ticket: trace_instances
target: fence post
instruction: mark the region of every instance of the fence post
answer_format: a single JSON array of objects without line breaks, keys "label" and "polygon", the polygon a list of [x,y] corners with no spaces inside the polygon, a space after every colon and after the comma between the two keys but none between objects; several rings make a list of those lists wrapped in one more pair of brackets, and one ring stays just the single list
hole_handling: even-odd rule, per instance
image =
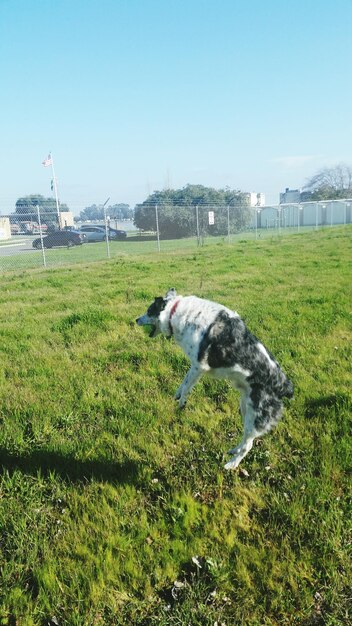
[{"label": "fence post", "polygon": [[196,221],[197,239],[197,245],[199,248],[200,244],[200,240],[199,225],[199,220],[198,205],[196,205]]},{"label": "fence post", "polygon": [[228,238],[228,242],[230,245],[230,212],[229,208],[230,209],[229,205],[227,205],[227,222]]},{"label": "fence post", "polygon": [[160,252],[160,239],[159,230],[158,213],[158,206],[156,203],[155,208],[156,225],[157,235],[157,242],[158,252]]},{"label": "fence post", "polygon": [[105,202],[103,205],[103,211],[105,226],[105,234],[107,253],[107,258],[111,259],[110,258],[110,255],[109,238],[108,219],[106,213],[106,206],[109,200],[110,200],[110,196]]},{"label": "fence post", "polygon": [[104,206],[104,212],[105,230],[105,234],[107,253],[107,258],[111,258],[110,252],[109,239],[109,219],[106,214],[106,210]]},{"label": "fence post", "polygon": [[43,264],[45,268],[47,267],[46,262],[45,251],[43,242],[43,238],[40,213],[39,205],[37,205],[37,215],[40,233],[41,247],[42,250]]}]

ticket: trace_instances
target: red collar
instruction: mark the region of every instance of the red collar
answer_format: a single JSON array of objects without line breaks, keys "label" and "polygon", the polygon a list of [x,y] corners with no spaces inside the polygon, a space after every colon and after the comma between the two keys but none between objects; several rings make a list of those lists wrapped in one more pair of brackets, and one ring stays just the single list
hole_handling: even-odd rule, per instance
[{"label": "red collar", "polygon": [[180,301],[178,298],[174,303],[171,309],[169,319],[169,325],[170,333],[173,334],[173,329],[171,323],[172,318],[175,313],[177,308]]}]

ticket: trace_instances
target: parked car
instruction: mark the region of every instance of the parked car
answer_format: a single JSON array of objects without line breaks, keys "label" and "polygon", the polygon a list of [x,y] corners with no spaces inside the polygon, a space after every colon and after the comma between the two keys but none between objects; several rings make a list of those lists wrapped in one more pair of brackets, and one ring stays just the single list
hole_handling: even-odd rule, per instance
[{"label": "parked car", "polygon": [[[88,242],[106,241],[106,230],[104,225],[94,225],[90,224],[88,225],[82,225],[79,230],[80,233],[85,234]],[[109,239],[116,240],[122,240],[126,239],[127,235],[126,231],[108,228],[108,235]]]},{"label": "parked car", "polygon": [[[81,245],[86,241],[85,235],[76,231],[64,230],[56,231],[50,234],[43,237],[43,246],[46,248],[50,248],[54,247],[59,246],[71,247],[77,245]],[[37,249],[41,249],[41,239],[37,238],[32,242],[32,246]]]},{"label": "parked car", "polygon": [[121,240],[125,240],[127,237],[127,232],[123,230],[113,229],[115,228],[110,228],[109,231],[109,237],[112,239]]}]

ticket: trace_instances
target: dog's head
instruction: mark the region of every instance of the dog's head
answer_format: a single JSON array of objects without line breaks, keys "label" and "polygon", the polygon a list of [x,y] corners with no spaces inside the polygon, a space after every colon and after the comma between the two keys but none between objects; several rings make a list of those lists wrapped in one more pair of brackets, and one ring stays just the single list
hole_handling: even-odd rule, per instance
[{"label": "dog's head", "polygon": [[160,325],[160,315],[170,301],[174,299],[177,295],[175,289],[171,288],[164,297],[156,297],[154,301],[148,308],[146,313],[140,317],[136,319],[136,323],[141,326],[151,326],[151,331],[148,337],[154,337],[161,332]]}]

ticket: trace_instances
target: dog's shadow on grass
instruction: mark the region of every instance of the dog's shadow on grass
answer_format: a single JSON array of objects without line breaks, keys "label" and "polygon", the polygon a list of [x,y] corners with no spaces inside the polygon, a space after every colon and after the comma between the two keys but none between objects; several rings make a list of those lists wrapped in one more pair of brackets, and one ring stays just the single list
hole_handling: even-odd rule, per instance
[{"label": "dog's shadow on grass", "polygon": [[346,394],[339,393],[341,394],[333,394],[317,398],[306,400],[305,405],[305,417],[309,419],[320,416],[324,413],[328,413],[334,410],[339,410],[343,407],[348,405],[349,399]]},{"label": "dog's shadow on grass", "polygon": [[138,470],[140,466],[137,462],[131,461],[126,461],[122,463],[117,463],[101,460],[78,460],[71,455],[48,450],[36,450],[26,454],[13,453],[4,448],[0,448],[0,471],[7,470],[12,473],[17,469],[25,474],[47,476],[50,474],[54,474],[65,480],[72,482],[83,482],[92,479],[104,482],[117,483],[125,484],[123,483],[135,484],[138,480]]}]

